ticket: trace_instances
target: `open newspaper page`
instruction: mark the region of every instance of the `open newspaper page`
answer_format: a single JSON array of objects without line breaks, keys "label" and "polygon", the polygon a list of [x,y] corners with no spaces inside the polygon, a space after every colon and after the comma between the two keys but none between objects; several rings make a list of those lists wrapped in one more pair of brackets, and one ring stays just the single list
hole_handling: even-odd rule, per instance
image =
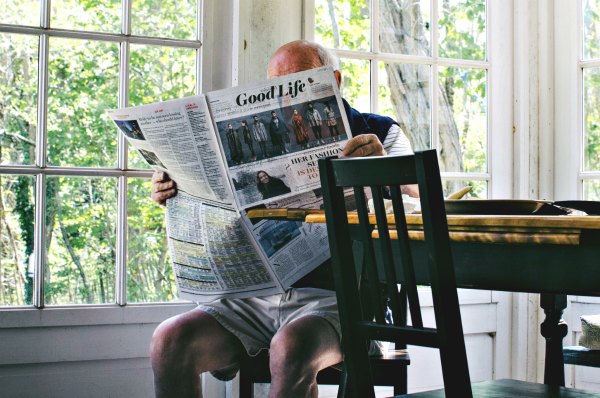
[{"label": "open newspaper page", "polygon": [[334,156],[340,153],[349,136],[348,122],[333,71],[329,66],[276,78],[255,84],[208,93],[207,100],[220,140],[235,200],[246,226],[255,239],[258,251],[263,253],[283,286],[287,287],[314,269],[329,257],[329,251],[325,225],[308,224],[299,221],[251,220],[245,214],[250,209],[277,207],[298,208],[322,208],[322,202],[317,160],[322,157]]},{"label": "open newspaper page", "polygon": [[235,208],[231,186],[226,174],[225,166],[204,96],[196,96],[176,100],[110,111],[110,116],[132,144],[154,169],[167,172],[177,184],[179,194],[167,201],[167,235],[180,297],[199,302],[211,301],[218,297],[233,296],[239,297],[271,294],[282,290],[273,271],[269,268],[261,254],[255,250],[255,244],[242,226],[243,222]]}]

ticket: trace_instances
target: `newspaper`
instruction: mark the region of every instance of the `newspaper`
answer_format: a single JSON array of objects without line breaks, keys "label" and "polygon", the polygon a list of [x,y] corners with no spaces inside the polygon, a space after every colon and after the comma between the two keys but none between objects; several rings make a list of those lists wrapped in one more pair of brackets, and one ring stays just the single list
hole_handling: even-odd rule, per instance
[{"label": "newspaper", "polygon": [[251,84],[180,99],[109,111],[111,118],[141,155],[155,170],[164,171],[177,183],[178,194],[167,201],[167,235],[180,297],[198,302],[205,302],[224,297],[251,297],[282,292],[330,257],[325,225],[307,224],[299,221],[251,220],[246,216],[249,209],[282,207],[293,208],[322,208],[317,159],[340,154],[350,134],[346,115],[332,68],[324,67]]}]

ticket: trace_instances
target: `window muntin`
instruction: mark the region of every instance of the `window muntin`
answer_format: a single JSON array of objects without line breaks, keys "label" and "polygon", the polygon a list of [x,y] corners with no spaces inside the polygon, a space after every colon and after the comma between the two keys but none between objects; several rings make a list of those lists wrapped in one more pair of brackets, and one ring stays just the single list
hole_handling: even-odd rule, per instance
[{"label": "window muntin", "polygon": [[[135,7],[128,2],[121,8],[121,1],[82,2],[75,0],[36,1],[37,6],[47,18],[41,22],[39,17],[28,27],[22,27],[23,21],[1,21],[0,32],[0,66],[11,72],[0,74],[0,92],[10,94],[0,109],[2,137],[26,131],[33,140],[26,149],[21,141],[9,148],[2,143],[0,157],[0,196],[6,210],[0,226],[0,238],[4,243],[12,235],[15,249],[0,249],[0,306],[31,305],[35,306],[140,302],[172,300],[175,290],[164,236],[163,209],[149,199],[149,190],[151,170],[139,160],[128,161],[128,148],[119,131],[104,114],[106,109],[195,94],[199,86],[197,61],[201,44],[196,37],[200,19],[197,2],[172,2],[173,8],[158,0],[134,1]],[[153,23],[166,29],[161,35],[147,36],[132,34],[135,9],[141,14],[154,12]],[[118,15],[118,29],[109,28],[111,15]],[[72,18],[74,9],[85,13],[78,22]],[[26,2],[10,2],[9,7],[25,7]],[[154,13],[158,9],[180,12],[174,16],[164,12]],[[181,31],[185,31],[186,40],[177,38]],[[130,243],[126,241],[127,231],[133,236]],[[186,12],[176,11],[184,3]],[[99,11],[106,20],[100,24]],[[117,13],[110,12],[118,2]],[[176,26],[184,20],[187,27]]]},{"label": "window muntin", "polygon": [[[401,124],[416,150],[438,147],[445,188],[449,191],[456,190],[463,181],[479,181],[473,195],[487,196],[491,176],[489,168],[489,65],[487,61],[488,33],[487,0],[471,0],[396,2],[381,0],[346,2],[333,2],[329,0],[315,0],[315,40],[335,50],[342,60],[344,80],[342,93],[356,109],[390,115]],[[345,15],[347,26],[343,33],[339,27],[341,15]],[[414,82],[426,84],[406,91]],[[425,108],[431,110],[424,115],[430,118],[429,123],[423,120]],[[367,68],[366,63],[376,62],[375,67]],[[386,88],[382,87],[385,81],[394,83]],[[370,107],[366,108],[366,97],[370,97]],[[348,38],[347,32],[352,32],[353,41]],[[353,11],[344,13],[344,9]]]}]

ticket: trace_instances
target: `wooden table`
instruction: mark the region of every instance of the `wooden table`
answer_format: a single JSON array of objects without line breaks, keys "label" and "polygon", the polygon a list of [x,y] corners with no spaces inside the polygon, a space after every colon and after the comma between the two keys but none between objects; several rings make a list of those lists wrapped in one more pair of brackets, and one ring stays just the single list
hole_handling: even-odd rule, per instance
[{"label": "wooden table", "polygon": [[[541,333],[546,340],[546,357],[544,383],[564,386],[564,366],[561,342],[569,330],[561,318],[567,303],[566,295],[600,296],[600,216],[500,216],[478,215],[449,215],[448,220],[457,284],[461,288],[541,293],[541,305],[546,315],[541,327]],[[407,219],[415,261],[425,264],[426,254],[420,215],[408,215]],[[312,210],[305,214],[295,212],[291,218],[297,219],[303,217],[306,222],[325,223],[325,212]],[[424,271],[417,274],[417,283],[428,284],[428,277]],[[389,215],[389,222],[394,223],[393,216]],[[416,269],[426,270],[427,266]]]}]

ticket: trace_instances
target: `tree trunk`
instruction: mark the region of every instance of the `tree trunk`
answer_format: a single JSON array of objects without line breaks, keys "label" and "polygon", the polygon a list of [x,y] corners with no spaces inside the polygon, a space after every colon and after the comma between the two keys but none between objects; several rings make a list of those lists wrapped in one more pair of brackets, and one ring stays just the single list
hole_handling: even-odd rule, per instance
[{"label": "tree trunk", "polygon": [[[391,97],[398,120],[404,132],[409,136],[415,150],[421,150],[431,148],[431,111],[432,107],[431,88],[431,74],[429,66],[408,64],[386,63],[385,66],[389,81]],[[381,19],[382,29],[380,41],[381,51],[390,53],[428,56],[430,45],[424,33],[421,11],[418,2],[403,0],[387,0],[381,3]],[[439,94],[439,149],[438,147],[441,171],[463,171],[462,154],[458,132],[446,91],[444,86],[438,86]]]}]

